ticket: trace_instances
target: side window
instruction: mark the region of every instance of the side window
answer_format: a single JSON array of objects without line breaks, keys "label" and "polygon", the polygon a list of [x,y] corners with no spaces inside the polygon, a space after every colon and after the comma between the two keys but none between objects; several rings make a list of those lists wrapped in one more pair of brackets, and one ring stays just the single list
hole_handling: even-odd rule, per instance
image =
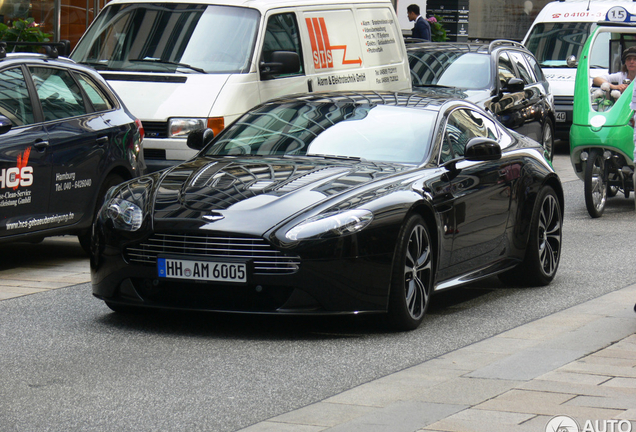
[{"label": "side window", "polygon": [[546,81],[542,70],[535,58],[532,56],[526,54],[524,55],[527,61],[534,73],[536,77],[537,81]]},{"label": "side window", "polygon": [[526,84],[531,84],[535,82],[535,80],[531,73],[528,69],[528,67],[524,59],[522,54],[518,52],[511,52],[510,54],[516,66],[519,73]]},{"label": "side window", "polygon": [[[267,23],[261,57],[261,62],[271,62],[273,51],[287,51],[296,52],[300,59],[300,70],[292,75],[304,74],[301,45],[298,27],[294,13],[285,13],[270,16]],[[282,77],[287,75],[278,75]]]},{"label": "side window", "polygon": [[501,52],[498,59],[498,78],[500,83],[500,87],[504,87],[510,78],[515,78],[516,76],[513,65],[507,53],[505,52]]},{"label": "side window", "polygon": [[45,121],[48,121],[82,115],[87,113],[85,105],[79,87],[67,71],[60,69],[37,67],[29,68],[33,78],[39,99],[41,103]]},{"label": "side window", "polygon": [[0,72],[0,114],[8,118],[14,126],[20,126],[34,123],[34,118],[32,105],[29,96],[28,90],[22,70],[19,67],[6,70]]},{"label": "side window", "polygon": [[76,76],[80,85],[88,97],[95,111],[106,111],[112,109],[113,105],[100,87],[91,79],[83,74],[78,73]]},{"label": "side window", "polygon": [[[446,127],[445,139],[442,152],[444,154],[444,147],[452,149],[453,157],[460,157],[464,156],[466,144],[473,138],[478,137],[485,137],[497,140],[498,136],[498,131],[495,122],[475,111],[467,109],[459,109],[450,114]],[[444,159],[446,156],[442,154],[442,162],[452,159],[450,158]]]}]

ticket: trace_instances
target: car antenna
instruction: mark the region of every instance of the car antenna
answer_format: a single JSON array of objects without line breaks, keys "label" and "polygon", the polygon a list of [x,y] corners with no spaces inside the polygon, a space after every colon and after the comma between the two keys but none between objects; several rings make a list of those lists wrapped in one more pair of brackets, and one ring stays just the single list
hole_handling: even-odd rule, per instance
[{"label": "car antenna", "polygon": [[587,10],[589,13],[589,11],[591,0],[588,0]]}]

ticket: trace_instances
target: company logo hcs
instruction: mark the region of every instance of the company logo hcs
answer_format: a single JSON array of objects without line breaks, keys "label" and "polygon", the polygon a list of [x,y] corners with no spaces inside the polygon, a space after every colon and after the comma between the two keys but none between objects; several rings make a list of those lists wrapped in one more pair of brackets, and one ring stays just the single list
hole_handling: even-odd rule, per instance
[{"label": "company logo hcs", "polygon": [[17,189],[19,187],[25,187],[33,185],[33,167],[27,165],[31,149],[32,148],[27,148],[24,152],[17,157],[17,166],[0,170],[0,189],[9,188]]}]

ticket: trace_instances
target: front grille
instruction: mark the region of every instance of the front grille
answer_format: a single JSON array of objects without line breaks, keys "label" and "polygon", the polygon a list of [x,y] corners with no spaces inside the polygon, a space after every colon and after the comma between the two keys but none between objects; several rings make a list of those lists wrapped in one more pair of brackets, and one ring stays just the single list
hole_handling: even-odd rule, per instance
[{"label": "front grille", "polygon": [[144,148],[144,158],[147,159],[155,159],[166,160],[166,151],[163,149],[152,149]]},{"label": "front grille", "polygon": [[554,96],[554,101],[555,105],[568,105],[572,106],[573,104],[573,96]]},{"label": "front grille", "polygon": [[150,138],[168,138],[168,123],[164,122],[142,121],[144,129],[145,137]]},{"label": "front grille", "polygon": [[129,246],[125,249],[125,257],[130,262],[152,265],[156,265],[157,257],[161,255],[183,256],[185,258],[193,258],[212,259],[216,258],[246,260],[253,260],[254,274],[292,274],[298,270],[300,263],[300,257],[286,255],[275,249],[263,239],[259,238],[169,234],[155,234],[145,241],[137,245]]}]

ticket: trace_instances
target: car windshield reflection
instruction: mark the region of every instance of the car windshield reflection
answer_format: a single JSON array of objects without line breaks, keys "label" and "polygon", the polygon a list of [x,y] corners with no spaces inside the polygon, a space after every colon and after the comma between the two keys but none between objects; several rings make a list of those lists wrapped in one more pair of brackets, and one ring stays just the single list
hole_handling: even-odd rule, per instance
[{"label": "car windshield reflection", "polygon": [[266,105],[244,116],[224,132],[215,145],[206,151],[206,155],[250,155],[267,156],[278,155],[353,158],[382,162],[420,164],[429,153],[431,137],[435,124],[437,111],[416,110],[400,107],[370,104],[338,103],[289,103],[280,105]]}]

